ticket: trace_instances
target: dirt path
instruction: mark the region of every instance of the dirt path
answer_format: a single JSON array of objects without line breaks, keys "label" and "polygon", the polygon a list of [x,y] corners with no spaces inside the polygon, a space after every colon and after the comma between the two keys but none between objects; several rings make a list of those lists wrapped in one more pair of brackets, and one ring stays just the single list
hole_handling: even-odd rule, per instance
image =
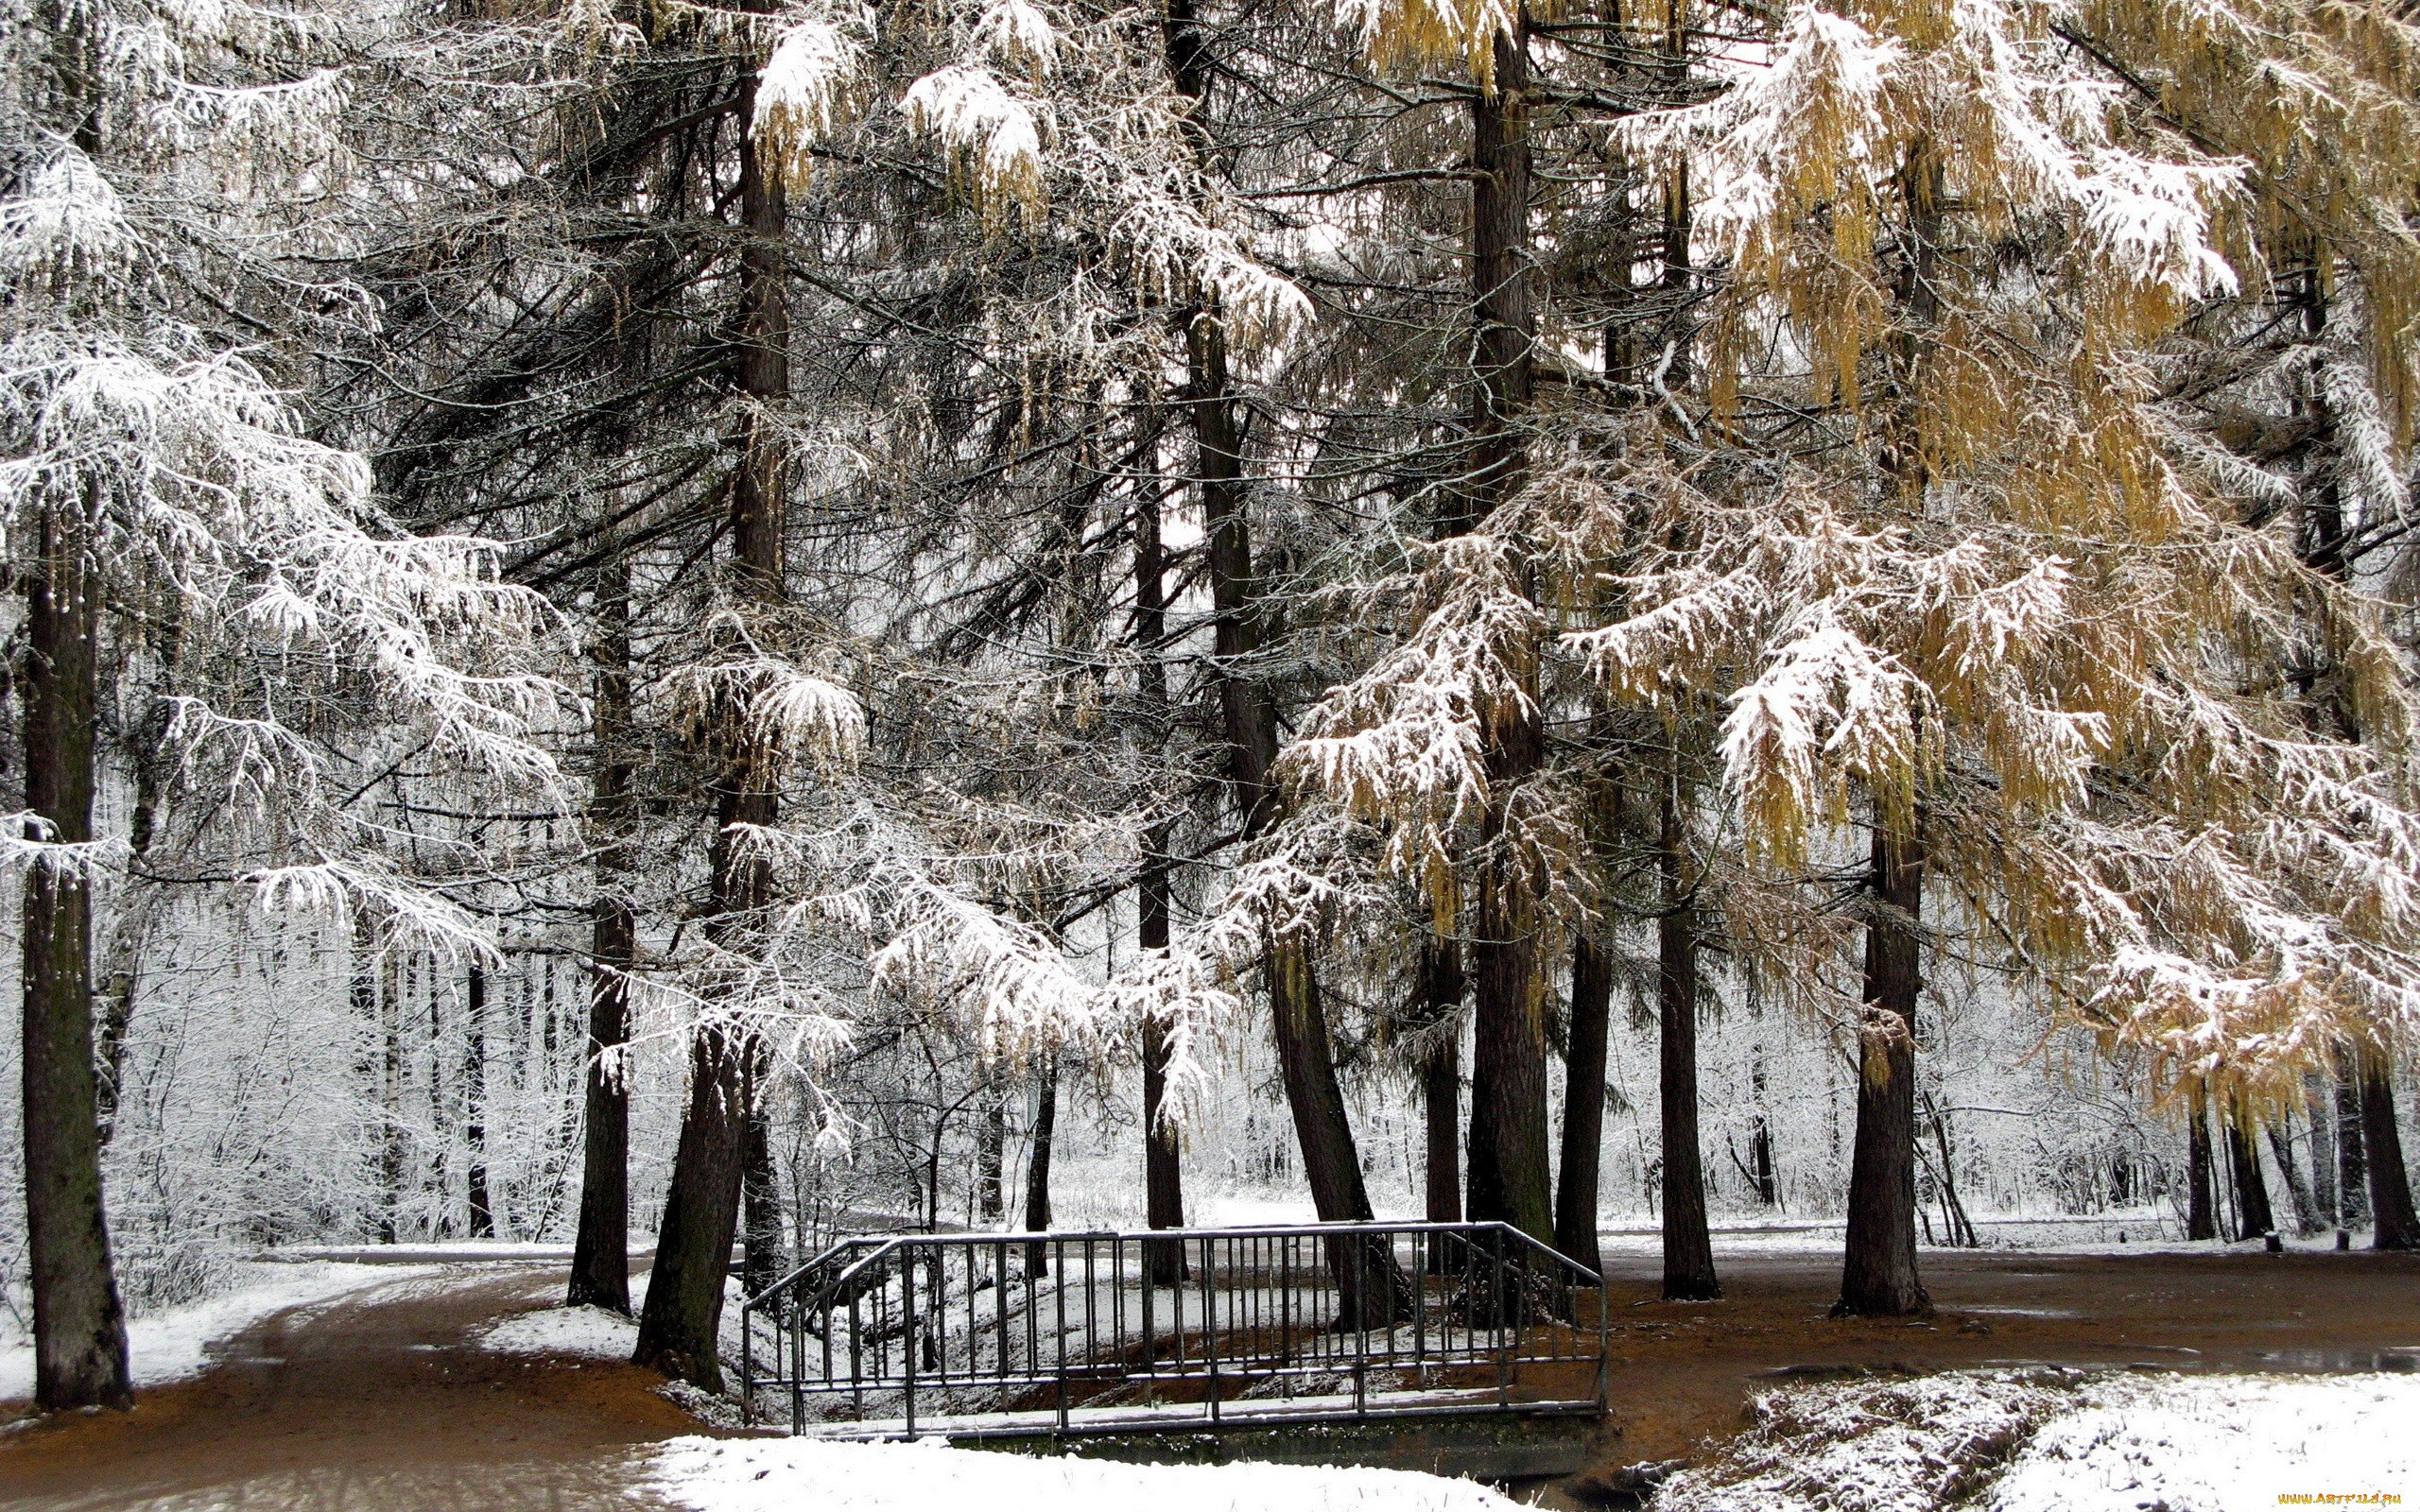
[{"label": "dirt path", "polygon": [[[494,1356],[464,1342],[465,1332],[499,1314],[550,1304],[561,1292],[558,1266],[464,1267],[371,1286],[337,1302],[271,1317],[231,1339],[203,1377],[142,1395],[135,1412],[72,1417],[0,1434],[0,1505],[27,1512],[274,1507],[331,1512],[494,1512],[631,1509],[635,1450],[700,1427],[652,1390],[659,1378],[624,1365]],[[2420,1368],[2420,1258],[2365,1254],[2149,1254],[2094,1257],[2020,1252],[1926,1253],[1924,1270],[1941,1314],[1922,1322],[1832,1321],[1824,1314],[1837,1289],[1837,1259],[1815,1252],[1720,1255],[1728,1297],[1711,1305],[1652,1301],[1660,1266],[1639,1254],[1614,1256],[1611,1390],[1615,1412],[1596,1449],[1604,1466],[1676,1458],[1738,1424],[1742,1401],[1757,1387],[1857,1367],[1930,1369],[2023,1364],[2284,1370]]]},{"label": "dirt path", "polygon": [[1736,1429],[1745,1399],[1759,1387],[1860,1367],[1927,1370],[2022,1364],[2254,1370],[2420,1369],[2420,1256],[2355,1253],[2270,1255],[2241,1252],[2086,1256],[2016,1252],[1925,1252],[1921,1268],[1939,1313],[1922,1321],[1830,1320],[1825,1312],[1838,1295],[1838,1257],[1827,1253],[1726,1254],[1717,1249],[1726,1299],[1699,1305],[1656,1301],[1661,1261],[1634,1253],[1607,1257],[1613,1293],[1610,1386],[1615,1415],[1599,1451],[1607,1465],[1686,1457],[1705,1437]]},{"label": "dirt path", "polygon": [[214,1367],[193,1381],[142,1393],[132,1413],[78,1416],[22,1428],[0,1438],[0,1503],[17,1512],[100,1512],[104,1509],[310,1509],[314,1512],[492,1512],[641,1507],[629,1493],[634,1448],[700,1429],[695,1420],[652,1392],[662,1378],[626,1365],[504,1357],[464,1342],[464,1333],[495,1315],[557,1302],[563,1281],[560,1267],[479,1265],[373,1285],[337,1302],[271,1316],[226,1342]]}]

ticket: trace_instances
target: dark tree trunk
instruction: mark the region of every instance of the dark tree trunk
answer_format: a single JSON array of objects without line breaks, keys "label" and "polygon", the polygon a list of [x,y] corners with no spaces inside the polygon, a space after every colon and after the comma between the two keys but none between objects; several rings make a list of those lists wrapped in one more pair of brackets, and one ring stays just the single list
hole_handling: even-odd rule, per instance
[{"label": "dark tree trunk", "polygon": [[[720,1383],[717,1339],[741,1193],[742,1149],[755,1048],[741,1031],[710,1022],[697,1030],[688,1103],[641,1322],[636,1361],[718,1391]],[[739,394],[762,404],[776,404],[788,394],[788,319],[784,276],[785,200],[780,181],[765,173],[752,134],[742,144],[740,180],[739,342],[735,364]],[[747,950],[760,934],[771,901],[770,860],[740,845],[735,827],[770,828],[780,816],[774,776],[734,709],[725,718],[717,784],[717,829],[710,857],[715,888],[707,932],[731,949]],[[731,575],[735,594],[771,605],[783,597],[783,526],[786,472],[775,417],[751,413],[730,488]],[[752,75],[736,104],[740,120],[752,120],[755,84]]]},{"label": "dark tree trunk", "polygon": [[[22,1099],[28,1261],[34,1314],[35,1400],[44,1409],[130,1405],[127,1334],[113,1272],[102,1192],[92,989],[92,925],[89,884],[77,866],[41,864],[25,872],[22,954]],[[100,619],[100,575],[88,557],[90,529],[52,509],[39,518],[36,562],[26,580],[21,696],[25,798],[40,823],[28,825],[26,838],[76,845],[93,839]]]},{"label": "dark tree trunk", "polygon": [[1583,930],[1575,937],[1572,959],[1564,1101],[1555,1209],[1555,1248],[1591,1272],[1602,1272],[1598,1232],[1599,1177],[1612,979],[1611,964]]},{"label": "dark tree trunk", "polygon": [[599,570],[596,589],[596,635],[593,645],[595,763],[589,817],[596,855],[595,894],[591,903],[590,997],[587,1035],[582,1181],[567,1301],[629,1314],[628,1219],[629,1091],[623,1058],[629,1029],[629,974],[636,954],[636,914],[624,888],[631,860],[628,850],[633,773],[629,746],[631,708],[629,568],[618,548]]},{"label": "dark tree trunk", "polygon": [[2375,1249],[2411,1250],[2420,1246],[2420,1217],[2415,1217],[2413,1199],[2402,1150],[2393,1094],[2392,1061],[2385,1052],[2364,1045],[2359,1051],[2362,1134],[2366,1160]]},{"label": "dark tree trunk", "polygon": [[406,1078],[404,1048],[402,1039],[402,1004],[392,969],[381,967],[379,1022],[383,1040],[382,1102],[384,1124],[379,1156],[383,1204],[379,1226],[379,1239],[384,1244],[396,1244],[402,1205],[406,1149],[402,1112]]},{"label": "dark tree trunk", "polygon": [[1930,1301],[1916,1266],[1914,1030],[1920,987],[1922,895],[1926,862],[1919,822],[1903,833],[1894,820],[1878,811],[1875,821],[1873,898],[1875,908],[1866,929],[1864,1000],[1858,1033],[1859,1081],[1849,1194],[1842,1294],[1834,1313],[1846,1315],[1901,1315],[1930,1311]]},{"label": "dark tree trunk", "polygon": [[466,983],[466,1031],[464,1074],[466,1173],[469,1238],[493,1238],[495,1233],[486,1163],[486,1071],[485,1034],[486,971],[475,960],[469,968]]},{"label": "dark tree trunk", "polygon": [[2304,1106],[2310,1125],[2309,1160],[2313,1197],[2323,1223],[2331,1227],[2341,1221],[2336,1177],[2337,1141],[2333,1103],[2325,1079],[2318,1073],[2307,1073],[2304,1079]]},{"label": "dark tree trunk", "polygon": [[1753,1102],[1749,1138],[1749,1179],[1758,1205],[1769,1208],[1778,1206],[1780,1196],[1771,1122],[1766,1108],[1767,1083],[1761,1048],[1752,1047],[1751,1079]]},{"label": "dark tree trunk", "polygon": [[[1547,1050],[1537,954],[1539,919],[1507,843],[1509,810],[1519,788],[1544,760],[1543,735],[1532,700],[1487,731],[1491,800],[1478,834],[1477,903],[1471,969],[1474,990],[1474,1038],[1467,1212],[1475,1220],[1504,1220],[1547,1245],[1554,1237],[1547,1087]],[[1526,22],[1494,42],[1494,85],[1472,99],[1473,190],[1471,232],[1474,310],[1472,443],[1458,529],[1469,529],[1518,488],[1526,453],[1523,428],[1531,400],[1534,334],[1529,219],[1531,174]]]},{"label": "dark tree trunk", "polygon": [[[742,1261],[742,1295],[752,1297],[766,1294],[786,1272],[785,1226],[778,1169],[772,1144],[770,1121],[761,1095],[752,1096],[743,1137],[742,1205],[745,1244]],[[761,1063],[755,1070],[759,1078],[765,1072]]]},{"label": "dark tree trunk", "polygon": [[[1163,652],[1167,633],[1165,568],[1157,494],[1149,492],[1137,505],[1135,521],[1136,617],[1140,689],[1150,740],[1155,751],[1165,751],[1167,738],[1168,689]],[[1146,1020],[1141,1035],[1147,1225],[1150,1228],[1182,1228],[1184,1223],[1179,1135],[1164,1108],[1169,1055],[1166,1024],[1156,1015]],[[1148,830],[1137,898],[1137,940],[1141,950],[1164,952],[1169,947],[1172,896],[1171,821],[1163,820]],[[1174,1286],[1189,1275],[1181,1241],[1150,1244],[1145,1254],[1147,1283]]]},{"label": "dark tree trunk", "polygon": [[2237,1240],[2246,1240],[2273,1233],[2275,1226],[2264,1175],[2259,1164],[2257,1150],[2245,1112],[2232,1102],[2222,1106],[2221,1114],[2231,1176],[2236,1193],[2238,1219]]},{"label": "dark tree trunk", "polygon": [[2289,1196],[2295,1214],[2297,1234],[2307,1237],[2318,1233],[2324,1226],[2322,1215],[2308,1180],[2294,1156],[2282,1118],[2266,1125],[2265,1131],[2271,1149],[2288,1187]]},{"label": "dark tree trunk", "polygon": [[1658,855],[1661,899],[1658,925],[1664,1297],[1669,1300],[1703,1300],[1721,1296],[1711,1249],[1700,1134],[1697,1076],[1698,938],[1690,879],[1685,875],[1686,843],[1685,814],[1676,783],[1668,781],[1661,806]]},{"label": "dark tree trunk", "polygon": [[2193,1081],[2189,1096],[2188,1135],[2188,1193],[2187,1235],[2188,1240],[2212,1240],[2218,1236],[2214,1164],[2207,1084],[2198,1077]]},{"label": "dark tree trunk", "polygon": [[1421,1018],[1431,1040],[1421,1061],[1425,1126],[1425,1215],[1429,1222],[1455,1223],[1461,1221],[1461,1020],[1464,984],[1459,942],[1431,936],[1424,939],[1421,967],[1423,1003]]},{"label": "dark tree trunk", "polygon": [[2368,1223],[2371,1215],[2368,1164],[2364,1143],[2364,1116],[2357,1050],[2349,1042],[2339,1049],[2335,1089],[2341,1224],[2353,1228]]},{"label": "dark tree trunk", "polygon": [[[1057,1114],[1059,1066],[1055,1053],[1045,1063],[1040,1079],[1025,1194],[1024,1220],[1027,1232],[1046,1233],[1051,1227],[1050,1175]],[[1027,1268],[1029,1275],[1040,1277],[1048,1275],[1047,1246],[1037,1243],[1028,1246]]]},{"label": "dark tree trunk", "polygon": [[712,1390],[720,1390],[718,1329],[734,1244],[743,1175],[748,1052],[737,1035],[724,1024],[707,1022],[693,1032],[689,1092],[642,1314],[634,1361]]}]

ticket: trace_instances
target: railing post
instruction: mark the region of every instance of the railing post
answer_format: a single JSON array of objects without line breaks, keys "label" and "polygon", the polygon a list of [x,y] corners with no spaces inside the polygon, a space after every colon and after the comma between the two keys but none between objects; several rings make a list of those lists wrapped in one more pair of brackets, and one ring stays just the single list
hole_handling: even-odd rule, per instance
[{"label": "railing post", "polygon": [[[804,1306],[793,1300],[788,1318],[791,1360],[790,1381],[791,1413],[791,1432],[793,1435],[803,1434],[804,1423],[804,1402],[805,1395],[804,1374]],[[827,1321],[826,1332],[828,1343],[829,1325]]]},{"label": "railing post", "polygon": [[915,1397],[918,1340],[914,1257],[911,1253],[903,1271],[902,1300],[903,1405],[906,1436],[912,1440],[915,1435]]},{"label": "railing post", "polygon": [[1209,1421],[1217,1423],[1220,1417],[1220,1383],[1218,1324],[1214,1278],[1215,1240],[1205,1235],[1201,1242],[1202,1276],[1201,1295]]},{"label": "railing post", "polygon": [[1064,1435],[1068,1426],[1067,1372],[1066,1345],[1067,1334],[1065,1288],[1068,1276],[1063,1240],[1053,1240],[1052,1246],[1056,1252],[1054,1261],[1056,1317],[1056,1351],[1055,1386],[1057,1425],[1061,1434]]},{"label": "railing post", "polygon": [[740,1372],[742,1390],[742,1418],[744,1427],[752,1427],[754,1388],[752,1363],[752,1326],[751,1313],[752,1303],[743,1301],[739,1319],[742,1332]]},{"label": "railing post", "polygon": [[1354,1408],[1357,1418],[1366,1417],[1366,1396],[1369,1332],[1368,1255],[1370,1241],[1367,1236],[1357,1235],[1353,1244],[1355,1259],[1355,1295],[1352,1300],[1355,1314],[1356,1335],[1356,1354],[1354,1366]]}]

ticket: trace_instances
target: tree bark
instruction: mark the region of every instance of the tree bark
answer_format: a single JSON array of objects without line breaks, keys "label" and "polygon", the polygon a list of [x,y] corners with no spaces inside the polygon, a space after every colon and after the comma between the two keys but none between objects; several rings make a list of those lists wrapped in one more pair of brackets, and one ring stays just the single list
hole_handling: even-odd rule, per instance
[{"label": "tree bark", "polygon": [[[1050,1175],[1057,1114],[1059,1066],[1055,1052],[1046,1061],[1040,1078],[1025,1195],[1024,1222],[1028,1233],[1046,1232],[1051,1225]],[[1029,1276],[1044,1277],[1049,1273],[1047,1246],[1038,1242],[1028,1246],[1027,1269]]]},{"label": "tree bark", "polygon": [[1429,1222],[1461,1222],[1460,1146],[1461,1141],[1461,1017],[1465,986],[1459,942],[1431,935],[1424,937],[1421,961],[1422,1022],[1432,1039],[1420,1062],[1425,1128],[1425,1215]]},{"label": "tree bark", "polygon": [[483,966],[475,960],[469,968],[466,980],[464,1089],[467,1204],[469,1220],[468,1234],[471,1238],[493,1238],[495,1233],[486,1160],[486,1078],[485,1026],[487,976]]},{"label": "tree bark", "polygon": [[629,1314],[628,1217],[629,1091],[623,1059],[629,1030],[629,975],[636,956],[636,915],[625,888],[633,772],[629,745],[631,715],[630,575],[627,559],[616,550],[599,570],[596,589],[596,635],[593,644],[596,751],[589,816],[596,855],[595,894],[591,903],[590,995],[585,1067],[582,1184],[567,1301]]},{"label": "tree bark", "polygon": [[2187,1239],[2196,1241],[2216,1239],[2218,1232],[2215,1184],[2214,1156],[2210,1132],[2209,1098],[2206,1082],[2196,1076],[2189,1093]]},{"label": "tree bark", "polygon": [[2341,1221],[2336,1178],[2337,1138],[2334,1124],[2334,1106],[2324,1076],[2314,1071],[2304,1075],[2304,1106],[2310,1126],[2309,1156],[2312,1194],[2321,1220],[2330,1227]]},{"label": "tree bark", "polygon": [[[758,1052],[742,1031],[710,1022],[696,1031],[688,1102],[641,1323],[636,1361],[717,1391],[721,1385],[717,1339],[740,1198],[750,1072]],[[785,197],[778,179],[765,172],[752,131],[742,143],[740,160],[739,343],[735,362],[737,391],[757,405],[774,404],[787,396],[789,323],[784,275]],[[707,933],[729,949],[745,949],[758,936],[772,897],[769,859],[741,845],[736,827],[771,827],[780,817],[773,775],[735,709],[727,715],[717,782],[717,828],[710,860],[715,888]],[[786,471],[774,419],[753,409],[747,416],[730,492],[731,576],[735,595],[771,604],[783,597],[783,529]],[[752,120],[756,78],[752,75],[736,104],[740,120]]]},{"label": "tree bark", "polygon": [[2364,1137],[2365,1113],[2361,1095],[2358,1051],[2348,1042],[2339,1048],[2336,1084],[2337,1123],[2341,1221],[2346,1228],[2358,1228],[2371,1221],[2371,1196]]},{"label": "tree bark", "polygon": [[[742,1169],[742,1219],[745,1245],[742,1262],[742,1295],[756,1297],[769,1291],[787,1270],[779,1172],[773,1150],[770,1121],[761,1095],[751,1095],[743,1136]],[[761,1078],[766,1069],[760,1060],[752,1081]]]},{"label": "tree bark", "polygon": [[1849,1193],[1842,1292],[1835,1315],[1901,1315],[1929,1312],[1931,1301],[1918,1276],[1915,1247],[1915,1160],[1914,1029],[1920,986],[1922,894],[1926,863],[1919,818],[1902,825],[1879,809],[1875,819],[1873,900],[1876,907],[1866,928],[1864,1003],[1858,1026],[1859,1080]]},{"label": "tree bark", "polygon": [[1601,1274],[1602,1260],[1598,1236],[1599,1177],[1612,979],[1611,964],[1584,931],[1576,936],[1573,949],[1565,1066],[1565,1090],[1555,1208],[1555,1247],[1577,1264]]},{"label": "tree bark", "polygon": [[[112,1264],[103,1200],[93,1012],[91,886],[77,861],[44,861],[26,870],[23,892],[22,989],[22,1100],[28,1259],[34,1314],[35,1400],[43,1409],[131,1405],[127,1336]],[[41,822],[27,825],[26,838],[73,845],[93,839],[102,586],[87,523],[54,507],[38,517],[37,564],[26,584],[25,653],[20,691],[26,807]]]},{"label": "tree bark", "polygon": [[1699,988],[1697,923],[1689,879],[1685,874],[1686,819],[1677,778],[1668,778],[1662,797],[1658,850],[1661,900],[1658,924],[1664,1296],[1667,1300],[1703,1300],[1720,1297],[1720,1286],[1712,1257],[1699,1124],[1697,1052]]},{"label": "tree bark", "polygon": [[2410,1250],[2420,1247],[2420,1217],[2415,1217],[2413,1198],[2404,1160],[2393,1095],[2392,1063],[2386,1052],[2366,1044],[2358,1050],[2360,1083],[2362,1139],[2367,1167],[2371,1215],[2374,1228],[2373,1247],[2382,1250]]},{"label": "tree bark", "polygon": [[2282,1120],[2267,1125],[2265,1131],[2271,1149],[2288,1187],[2290,1201],[2294,1211],[2297,1234],[2306,1237],[2318,1233],[2324,1226],[2319,1207],[2307,1178],[2295,1158]]},{"label": "tree bark", "polygon": [[2273,1233],[2275,1225],[2264,1174],[2259,1165],[2257,1151],[2244,1109],[2231,1102],[2221,1108],[2230,1171],[2237,1197],[2238,1224],[2237,1238],[2243,1241]]},{"label": "tree bark", "polygon": [[[1162,649],[1167,636],[1165,567],[1158,494],[1149,490],[1137,504],[1135,519],[1136,619],[1140,691],[1148,736],[1155,751],[1166,752],[1168,732],[1168,685]],[[1181,1228],[1184,1223],[1179,1136],[1164,1108],[1169,1056],[1166,1024],[1155,1015],[1146,1019],[1141,1035],[1147,1225],[1150,1228]],[[1172,897],[1171,820],[1163,819],[1146,831],[1144,864],[1137,888],[1137,942],[1142,951],[1165,953],[1169,948]],[[1149,1245],[1145,1256],[1147,1283],[1174,1286],[1188,1278],[1184,1245],[1172,1241]]]}]

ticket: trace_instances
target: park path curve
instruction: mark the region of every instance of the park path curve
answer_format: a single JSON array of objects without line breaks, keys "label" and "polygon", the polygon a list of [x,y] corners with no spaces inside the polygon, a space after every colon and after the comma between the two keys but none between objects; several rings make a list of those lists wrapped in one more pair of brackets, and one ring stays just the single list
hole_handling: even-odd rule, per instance
[{"label": "park path curve", "polygon": [[631,1493],[642,1451],[662,1439],[706,1430],[654,1390],[663,1378],[625,1364],[492,1354],[470,1337],[490,1319],[559,1302],[564,1280],[560,1265],[480,1263],[374,1283],[337,1300],[272,1314],[215,1347],[213,1366],[188,1382],[140,1393],[133,1412],[70,1415],[22,1426],[0,1437],[0,1503],[15,1512],[200,1512],[200,1508],[292,1512],[632,1512],[648,1504]]}]

